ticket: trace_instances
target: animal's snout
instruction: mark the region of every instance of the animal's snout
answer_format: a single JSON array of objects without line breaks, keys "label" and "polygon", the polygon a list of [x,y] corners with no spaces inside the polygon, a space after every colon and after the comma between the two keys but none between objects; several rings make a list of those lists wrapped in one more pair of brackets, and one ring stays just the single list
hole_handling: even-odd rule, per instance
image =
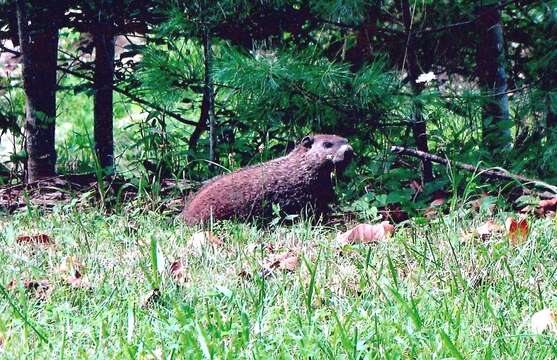
[{"label": "animal's snout", "polygon": [[344,145],[341,147],[341,151],[343,147],[344,148],[344,156],[349,162],[354,156],[354,152],[353,148],[349,145]]},{"label": "animal's snout", "polygon": [[351,161],[354,155],[354,153],[353,149],[350,145],[346,144],[340,147],[335,156],[335,163],[344,162],[342,163],[347,163]]},{"label": "animal's snout", "polygon": [[352,147],[347,144],[343,144],[334,155],[333,162],[338,173],[342,173],[343,171],[350,162],[354,156],[354,152]]}]

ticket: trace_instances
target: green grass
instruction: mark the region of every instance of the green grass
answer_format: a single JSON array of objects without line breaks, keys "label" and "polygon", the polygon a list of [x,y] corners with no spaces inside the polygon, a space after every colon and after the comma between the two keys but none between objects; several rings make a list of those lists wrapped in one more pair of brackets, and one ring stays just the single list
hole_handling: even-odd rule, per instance
[{"label": "green grass", "polygon": [[[375,246],[357,245],[338,249],[333,242],[337,229],[301,224],[269,229],[243,224],[221,223],[212,230],[226,244],[193,249],[187,243],[194,231],[172,218],[130,206],[119,214],[103,215],[98,209],[80,210],[65,205],[48,214],[24,213],[0,219],[0,283],[4,288],[13,279],[48,279],[51,291],[46,300],[38,300],[21,286],[0,294],[0,358],[15,358],[121,358],[125,359],[178,358],[296,358],[314,359],[411,358],[499,359],[552,358],[557,356],[557,342],[552,334],[532,335],[529,325],[529,316],[545,307],[556,308],[557,226],[553,219],[531,220],[531,233],[526,243],[514,248],[502,234],[488,239],[462,242],[460,233],[485,221],[480,215],[453,215],[420,225],[410,223],[397,229],[393,238]],[[271,250],[280,254],[284,249],[300,252],[300,266],[293,272],[276,271],[269,277],[262,277],[261,266]],[[91,284],[91,289],[74,288],[65,284],[64,276],[56,270],[69,255],[84,263],[83,273]],[[17,235],[45,232],[55,238],[55,246],[39,247],[15,243]],[[171,263],[180,258],[184,261],[184,283],[176,283],[168,270]],[[160,287],[161,297],[150,305],[142,306],[153,287]],[[495,217],[504,220],[505,213]]]}]

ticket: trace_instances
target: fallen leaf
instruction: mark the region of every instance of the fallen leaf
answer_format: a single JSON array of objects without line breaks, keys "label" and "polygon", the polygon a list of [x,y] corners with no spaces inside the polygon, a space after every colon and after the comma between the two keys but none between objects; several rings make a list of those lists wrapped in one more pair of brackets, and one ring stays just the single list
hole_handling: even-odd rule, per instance
[{"label": "fallen leaf", "polygon": [[174,261],[170,266],[170,272],[172,277],[175,282],[182,284],[186,282],[187,276],[183,262],[180,258],[179,260]]},{"label": "fallen leaf", "polygon": [[245,280],[249,280],[248,281],[252,279],[252,275],[244,268],[238,272],[238,276]]},{"label": "fallen leaf", "polygon": [[221,246],[225,243],[223,241],[208,231],[198,232],[193,234],[188,242],[187,246],[198,254],[202,253],[203,248],[207,245],[216,246]]},{"label": "fallen leaf", "polygon": [[346,244],[365,243],[375,243],[389,237],[394,231],[394,226],[387,221],[384,221],[379,224],[369,225],[371,224],[360,224],[348,231],[337,235],[336,241],[342,245]]},{"label": "fallen leaf", "polygon": [[59,266],[56,268],[55,272],[59,273],[66,283],[71,286],[75,288],[90,289],[91,285],[87,278],[83,275],[85,268],[84,264],[75,257],[73,256],[66,256],[61,262]]},{"label": "fallen leaf", "polygon": [[483,224],[476,228],[476,232],[480,237],[485,238],[491,235],[491,234],[502,230],[502,226],[492,220],[488,220]]},{"label": "fallen leaf", "polygon": [[152,306],[160,300],[161,294],[160,290],[157,288],[155,288],[149,292],[144,298],[142,301],[142,303],[141,307],[144,309],[148,308]]},{"label": "fallen leaf", "polygon": [[552,310],[548,309],[544,309],[537,312],[531,317],[531,329],[534,334],[542,334],[545,330],[549,330],[557,333],[556,319],[555,314]]},{"label": "fallen leaf", "polygon": [[[532,206],[528,205],[519,210],[520,213],[523,214],[528,214],[534,211],[538,212]],[[541,213],[540,215],[542,215]]]},{"label": "fallen leaf", "polygon": [[67,256],[65,257],[64,257],[60,264],[56,269],[57,272],[63,274],[70,274],[76,271],[81,272],[83,272],[85,267],[76,257],[72,256]]},{"label": "fallen leaf", "polygon": [[265,276],[269,275],[275,270],[281,270],[291,272],[295,270],[299,265],[299,259],[297,254],[294,251],[290,250],[281,254],[273,254],[267,258],[263,266],[262,273]]},{"label": "fallen leaf", "polygon": [[438,215],[438,209],[437,209],[433,207],[429,207],[424,210],[423,215],[425,218],[430,220],[436,218]]},{"label": "fallen leaf", "polygon": [[[52,290],[49,284],[48,280],[30,280],[26,279],[22,281],[23,287],[29,294],[34,296],[38,300],[46,300],[50,294]],[[15,289],[21,281],[14,279],[5,287],[9,290]]]},{"label": "fallen leaf", "polygon": [[536,214],[540,216],[543,216],[549,213],[555,212],[557,209],[557,197],[549,199],[540,201],[536,210]]},{"label": "fallen leaf", "polygon": [[75,271],[73,275],[71,275],[66,278],[66,282],[74,288],[89,289],[91,288],[91,285],[87,278],[82,275],[79,271]]},{"label": "fallen leaf", "polygon": [[438,207],[444,204],[445,204],[446,200],[445,198],[436,198],[430,203],[430,207]]},{"label": "fallen leaf", "polygon": [[50,245],[54,244],[54,240],[49,236],[45,234],[35,234],[33,235],[21,235],[16,238],[16,243],[21,244],[31,244]]},{"label": "fallen leaf", "polygon": [[516,220],[512,217],[508,217],[505,223],[506,229],[508,233],[509,238],[512,245],[518,245],[526,240],[529,230],[528,224],[526,219],[522,219]]},{"label": "fallen leaf", "polygon": [[467,231],[461,230],[460,238],[462,242],[468,242],[472,240],[477,234],[473,231]]},{"label": "fallen leaf", "polygon": [[470,231],[461,231],[461,241],[465,242],[469,241],[475,238],[479,238],[486,241],[489,237],[495,233],[502,232],[503,230],[503,226],[499,224],[492,220],[489,220],[484,223],[476,228],[475,228]]}]

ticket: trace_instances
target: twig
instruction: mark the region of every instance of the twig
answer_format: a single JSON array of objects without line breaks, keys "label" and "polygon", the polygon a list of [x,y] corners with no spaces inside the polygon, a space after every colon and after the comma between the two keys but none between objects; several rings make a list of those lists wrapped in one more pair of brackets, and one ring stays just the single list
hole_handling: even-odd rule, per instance
[{"label": "twig", "polygon": [[396,154],[411,156],[441,164],[454,166],[461,169],[469,171],[490,179],[513,180],[526,184],[532,184],[536,186],[546,188],[552,192],[551,197],[557,197],[557,187],[538,180],[525,177],[521,175],[513,174],[501,168],[483,169],[473,165],[455,161],[451,161],[436,155],[413,149],[396,146],[392,146],[390,151]]}]

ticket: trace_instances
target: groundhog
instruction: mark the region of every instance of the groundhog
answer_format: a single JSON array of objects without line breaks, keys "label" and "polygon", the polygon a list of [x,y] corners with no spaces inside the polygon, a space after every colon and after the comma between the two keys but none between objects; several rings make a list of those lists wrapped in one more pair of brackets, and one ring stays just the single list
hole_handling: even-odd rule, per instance
[{"label": "groundhog", "polygon": [[332,179],[332,172],[341,173],[353,157],[353,150],[346,139],[335,135],[313,135],[304,137],[300,143],[287,155],[261,164],[240,169],[229,174],[218,176],[211,180],[196,193],[187,202],[181,215],[187,224],[192,225],[209,222],[211,220],[235,219],[244,220],[255,218],[269,218],[272,214],[273,204],[280,206],[280,210],[288,214],[297,214],[306,207],[311,208],[319,214],[325,213],[328,209],[329,204],[335,200]]}]

